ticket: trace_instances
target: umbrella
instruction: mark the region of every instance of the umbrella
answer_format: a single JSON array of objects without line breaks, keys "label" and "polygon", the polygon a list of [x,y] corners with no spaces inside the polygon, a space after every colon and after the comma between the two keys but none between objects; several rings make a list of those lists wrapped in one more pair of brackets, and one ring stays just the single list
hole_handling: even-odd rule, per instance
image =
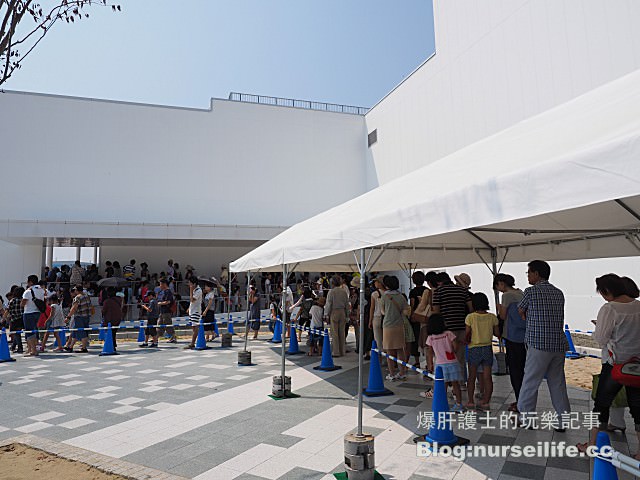
[{"label": "umbrella", "polygon": [[128,286],[132,283],[127,279],[119,277],[109,277],[99,280],[97,283],[98,287],[102,288],[109,287],[114,287],[119,288]]},{"label": "umbrella", "polygon": [[200,276],[196,279],[198,279],[198,281],[214,286],[217,284],[217,279],[216,281],[215,277],[210,277]]}]

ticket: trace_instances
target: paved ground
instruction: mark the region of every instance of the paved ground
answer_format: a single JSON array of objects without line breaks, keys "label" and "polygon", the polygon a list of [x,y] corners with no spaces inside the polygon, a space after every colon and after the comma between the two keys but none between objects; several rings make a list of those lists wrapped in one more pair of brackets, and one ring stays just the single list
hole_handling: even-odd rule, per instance
[{"label": "paved ground", "polygon": [[[121,344],[119,356],[99,357],[99,346],[92,347],[90,355],[44,353],[39,359],[18,356],[17,362],[0,364],[0,440],[28,433],[185,477],[203,479],[313,479],[334,478],[326,474],[342,470],[343,435],[354,429],[357,419],[356,387],[357,383],[356,357],[353,353],[335,361],[344,369],[328,373],[313,371],[319,360],[300,355],[286,358],[288,372],[292,377],[293,389],[302,398],[277,401],[269,399],[273,374],[279,374],[279,348],[262,340],[249,342],[257,366],[237,367],[237,348],[221,349],[216,342],[211,350],[196,352],[164,343],[159,350],[140,350],[135,343]],[[421,480],[430,479],[589,479],[590,462],[586,459],[542,458],[467,459],[464,463],[450,459],[417,458],[412,438],[426,430],[418,428],[418,413],[430,411],[430,401],[422,401],[417,394],[425,385],[419,375],[411,374],[407,382],[389,385],[397,395],[367,400],[364,414],[366,430],[376,435],[376,465],[385,478]],[[524,445],[552,439],[572,444],[586,439],[585,429],[561,434],[546,430],[480,429],[479,424],[475,430],[455,430],[475,443],[491,445]],[[513,400],[507,377],[493,377],[496,385],[492,415],[496,416]],[[622,434],[613,434],[613,445],[624,453],[637,449],[632,422],[627,418],[630,446]],[[588,411],[591,407],[588,392],[571,389],[570,398],[575,411]],[[550,401],[543,385],[538,409],[549,410]]]}]

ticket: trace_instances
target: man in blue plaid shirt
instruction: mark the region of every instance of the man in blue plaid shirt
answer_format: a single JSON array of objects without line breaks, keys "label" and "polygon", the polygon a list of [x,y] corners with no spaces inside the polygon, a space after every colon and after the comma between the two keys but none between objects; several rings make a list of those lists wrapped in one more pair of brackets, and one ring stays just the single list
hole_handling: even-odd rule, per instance
[{"label": "man in blue plaid shirt", "polygon": [[[565,356],[568,346],[564,331],[564,296],[561,290],[549,283],[551,269],[548,263],[540,260],[534,260],[528,264],[528,281],[532,286],[525,289],[523,298],[518,306],[520,313],[526,322],[525,343],[527,347],[527,352],[523,382],[518,401],[518,410],[523,416],[536,411],[537,395],[542,380],[546,377],[551,399],[559,418],[570,411],[564,370]],[[563,426],[558,424],[557,431],[564,431]]]}]

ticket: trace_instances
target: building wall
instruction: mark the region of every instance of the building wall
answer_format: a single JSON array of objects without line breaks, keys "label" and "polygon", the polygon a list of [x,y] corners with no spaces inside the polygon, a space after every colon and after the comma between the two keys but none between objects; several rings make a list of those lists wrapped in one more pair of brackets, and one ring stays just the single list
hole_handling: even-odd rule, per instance
[{"label": "building wall", "polygon": [[0,218],[23,219],[197,224],[268,225],[288,226],[364,192],[363,164],[364,120],[361,116],[215,100],[210,111],[8,92],[0,95],[0,111],[11,113],[0,117],[3,175],[13,180],[0,188]]},{"label": "building wall", "polygon": [[0,240],[0,295],[5,299],[5,295],[13,284],[21,285],[25,283],[28,275],[35,274],[40,277],[42,269],[42,265],[43,247],[36,245],[19,245]]},{"label": "building wall", "polygon": [[496,1],[466,0],[434,3],[436,54],[409,77],[366,115],[368,133],[377,128],[378,141],[367,153],[367,187],[371,188],[430,163],[531,116],[540,113],[640,67],[640,32],[633,23],[640,17],[640,2],[633,0],[535,0]]}]

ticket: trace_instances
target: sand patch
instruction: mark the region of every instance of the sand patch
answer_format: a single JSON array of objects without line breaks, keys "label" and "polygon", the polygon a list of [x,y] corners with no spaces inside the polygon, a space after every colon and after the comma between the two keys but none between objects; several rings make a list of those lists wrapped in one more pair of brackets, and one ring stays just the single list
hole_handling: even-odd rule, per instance
[{"label": "sand patch", "polygon": [[0,448],[0,480],[21,480],[25,479],[36,480],[55,478],[93,480],[124,480],[128,477],[107,473],[83,463],[66,459],[23,445],[14,443]]}]

